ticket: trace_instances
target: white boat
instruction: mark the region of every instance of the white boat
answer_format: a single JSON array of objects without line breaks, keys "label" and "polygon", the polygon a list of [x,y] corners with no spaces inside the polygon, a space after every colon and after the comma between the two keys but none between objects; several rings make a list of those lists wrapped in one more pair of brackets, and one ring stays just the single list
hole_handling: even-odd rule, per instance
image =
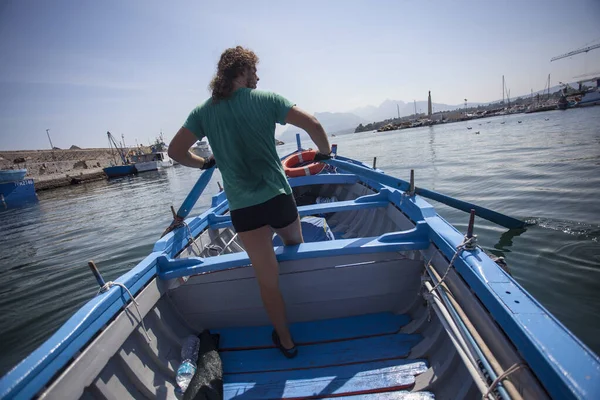
[{"label": "white boat", "polygon": [[212,155],[212,151],[208,142],[204,140],[200,141],[198,141],[195,146],[191,149],[192,153],[200,157],[205,158],[210,157],[208,156]]},{"label": "white boat", "polygon": [[159,152],[157,152],[152,154],[156,154],[158,162],[159,162],[159,168],[165,168],[172,167],[174,164],[173,160],[168,156],[167,152],[163,151]]},{"label": "white boat", "polygon": [[146,154],[134,155],[131,157],[136,169],[138,173],[158,170],[160,166],[160,162],[156,154],[149,153],[151,154]]},{"label": "white boat", "polygon": [[575,105],[577,107],[591,106],[596,105],[600,105],[600,92],[598,89],[591,91],[585,93],[581,98]]}]

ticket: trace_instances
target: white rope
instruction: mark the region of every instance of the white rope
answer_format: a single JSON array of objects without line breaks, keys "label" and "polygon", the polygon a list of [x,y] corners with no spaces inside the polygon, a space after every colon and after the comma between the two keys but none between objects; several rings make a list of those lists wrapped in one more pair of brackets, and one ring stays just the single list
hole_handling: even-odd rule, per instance
[{"label": "white rope", "polygon": [[139,309],[139,303],[135,299],[129,289],[123,283],[110,281],[105,283],[105,285],[100,288],[97,294],[103,293],[107,291],[114,286],[118,286],[125,290],[129,295],[139,315],[141,324],[148,341],[150,343],[151,339],[144,324],[143,318]]},{"label": "white rope", "polygon": [[[468,238],[465,236],[461,244],[458,245],[455,253],[449,264],[447,269],[443,276],[438,283],[437,282],[429,292],[432,293],[438,287],[442,284],[446,278],[456,259],[464,249],[473,245],[476,243],[476,237],[474,236]],[[431,267],[431,262],[432,264],[433,256],[429,262],[427,268]]]},{"label": "white rope", "polygon": [[499,383],[513,373],[522,368],[528,367],[525,363],[521,363],[514,364],[501,374],[492,382],[487,391],[482,397],[483,400],[489,399],[490,395]]},{"label": "white rope", "polygon": [[200,248],[204,248],[203,244],[202,243],[202,232],[199,236],[200,243],[200,247],[198,247],[198,245],[194,239],[190,228],[188,224],[184,221],[182,221],[182,223],[187,229],[188,235],[192,246],[196,246],[197,253],[198,257],[200,257],[202,252]]},{"label": "white rope", "polygon": [[238,233],[236,233],[227,243],[225,246],[218,255],[220,256],[231,244],[236,238],[238,235]]}]

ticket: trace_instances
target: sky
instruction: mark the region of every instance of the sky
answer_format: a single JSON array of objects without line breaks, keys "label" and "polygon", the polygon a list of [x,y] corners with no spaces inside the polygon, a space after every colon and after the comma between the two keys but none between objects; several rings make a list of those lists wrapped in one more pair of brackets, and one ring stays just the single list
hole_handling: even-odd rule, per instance
[{"label": "sky", "polygon": [[0,150],[48,149],[47,128],[55,147],[108,147],[106,131],[125,136],[126,144],[149,143],[162,131],[168,141],[176,133],[192,109],[211,95],[207,88],[222,50],[239,44],[254,50],[259,57],[259,89],[278,92],[309,112],[346,112],[358,107],[380,104],[385,100],[426,100],[429,89],[434,102],[452,104],[493,101],[502,97],[502,74],[513,96],[543,89],[549,73],[553,84],[576,81],[575,77],[600,71],[600,49],[550,63],[550,58],[600,41],[600,0],[410,1],[392,0],[370,1],[217,1],[92,0],[0,0]]}]

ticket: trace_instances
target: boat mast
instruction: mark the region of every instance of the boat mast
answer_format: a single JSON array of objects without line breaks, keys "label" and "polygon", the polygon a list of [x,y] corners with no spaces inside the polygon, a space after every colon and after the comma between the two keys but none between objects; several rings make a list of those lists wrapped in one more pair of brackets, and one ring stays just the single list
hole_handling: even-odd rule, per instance
[{"label": "boat mast", "polygon": [[504,74],[502,77],[502,97],[503,95],[502,105],[504,105],[505,99],[505,87]]},{"label": "boat mast", "polygon": [[108,136],[108,140],[110,152],[113,160],[114,164],[117,165],[117,162],[115,156],[115,152],[113,148],[113,146],[110,139],[110,134],[111,133],[107,132]]},{"label": "boat mast", "polygon": [[119,148],[111,133],[108,131],[107,130],[107,134],[109,141],[109,145],[112,143],[119,154],[121,158],[123,165],[126,165],[127,163],[126,159],[123,153],[123,150]]}]

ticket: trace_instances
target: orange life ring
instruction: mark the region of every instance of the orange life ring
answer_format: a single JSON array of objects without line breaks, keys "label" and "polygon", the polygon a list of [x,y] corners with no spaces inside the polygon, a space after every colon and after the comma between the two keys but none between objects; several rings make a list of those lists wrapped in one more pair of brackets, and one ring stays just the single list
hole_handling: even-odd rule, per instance
[{"label": "orange life ring", "polygon": [[314,175],[318,174],[325,168],[325,164],[316,162],[303,166],[297,166],[303,163],[314,160],[315,156],[317,152],[313,150],[308,150],[293,154],[282,162],[286,176],[291,177],[296,177]]}]

